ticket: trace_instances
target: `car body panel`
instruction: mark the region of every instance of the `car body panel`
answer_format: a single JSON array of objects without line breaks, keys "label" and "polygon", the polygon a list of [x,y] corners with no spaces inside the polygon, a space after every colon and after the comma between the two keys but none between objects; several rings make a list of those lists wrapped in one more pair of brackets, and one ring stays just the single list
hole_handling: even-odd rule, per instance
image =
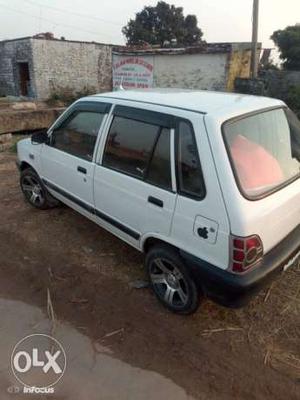
[{"label": "car body panel", "polygon": [[207,115],[205,118],[205,122],[209,136],[213,156],[221,187],[229,218],[231,234],[239,236],[246,237],[254,234],[259,235],[263,243],[264,253],[268,252],[274,247],[299,225],[300,221],[300,178],[272,194],[266,196],[260,199],[254,201],[245,198],[239,189],[230,163],[221,132],[221,127],[226,120],[220,119],[216,119]]},{"label": "car body panel", "polygon": [[[222,124],[232,118],[255,111],[285,106],[281,101],[259,97],[234,94],[178,90],[156,90],[154,91],[121,91],[86,97],[76,102],[100,102],[112,104],[111,110],[103,122],[99,132],[92,161],[85,161],[50,147],[46,144],[34,145],[28,139],[18,142],[18,160],[31,165],[44,180],[53,195],[139,250],[144,252],[146,240],[155,238],[178,248],[182,254],[188,254],[187,259],[201,260],[194,263],[198,269],[203,265],[213,265],[221,274],[226,274],[226,281],[233,274],[228,270],[230,258],[230,236],[235,235],[245,237],[256,234],[262,239],[265,254],[270,254],[277,249],[281,248],[280,244],[300,225],[300,179],[296,180],[282,189],[255,202],[245,198],[238,188],[225,146],[222,134]],[[176,192],[176,178],[174,158],[172,162],[173,191],[168,191],[127,175],[102,166],[102,157],[115,105],[123,105],[167,114],[190,121],[193,127],[207,194],[201,199],[194,199]],[[163,207],[158,207],[148,202],[150,195],[163,201]],[[68,109],[49,130],[49,136],[54,127],[68,115]],[[79,165],[88,172],[82,176],[77,169]],[[297,239],[293,233],[293,252],[297,247]],[[171,148],[174,156],[174,136]]]}]

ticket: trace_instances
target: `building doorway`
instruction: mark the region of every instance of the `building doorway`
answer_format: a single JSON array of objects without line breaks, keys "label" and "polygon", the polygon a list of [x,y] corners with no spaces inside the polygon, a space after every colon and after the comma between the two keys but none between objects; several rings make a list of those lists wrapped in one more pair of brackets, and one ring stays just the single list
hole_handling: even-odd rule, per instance
[{"label": "building doorway", "polygon": [[18,63],[19,74],[20,84],[20,94],[23,96],[28,96],[29,94],[30,87],[30,83],[29,64],[26,62],[22,62]]}]

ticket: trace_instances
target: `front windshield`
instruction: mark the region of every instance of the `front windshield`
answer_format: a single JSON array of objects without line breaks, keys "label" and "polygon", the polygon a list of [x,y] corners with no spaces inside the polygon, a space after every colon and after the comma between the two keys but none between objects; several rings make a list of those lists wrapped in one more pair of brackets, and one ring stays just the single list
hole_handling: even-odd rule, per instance
[{"label": "front windshield", "polygon": [[291,110],[282,108],[259,113],[234,121],[230,121],[224,125],[224,136],[238,181],[243,192],[250,197],[258,197],[271,191],[300,175],[300,123],[297,117]]}]

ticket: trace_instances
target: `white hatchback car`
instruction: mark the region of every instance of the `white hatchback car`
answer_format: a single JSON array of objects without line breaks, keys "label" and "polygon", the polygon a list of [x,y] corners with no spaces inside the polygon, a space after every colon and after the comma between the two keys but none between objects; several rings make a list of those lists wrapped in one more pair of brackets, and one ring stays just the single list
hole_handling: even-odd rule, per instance
[{"label": "white hatchback car", "polygon": [[34,206],[41,209],[55,206],[61,201],[105,228],[137,249],[146,253],[145,262],[152,288],[160,301],[172,311],[187,314],[196,310],[202,294],[228,306],[241,305],[267,281],[294,263],[300,251],[300,122],[281,100],[234,94],[179,90],[155,90],[150,91],[122,91],[92,96],[78,100],[65,111],[49,130],[36,133],[31,138],[18,142],[18,165],[21,172],[21,188],[27,200]]}]

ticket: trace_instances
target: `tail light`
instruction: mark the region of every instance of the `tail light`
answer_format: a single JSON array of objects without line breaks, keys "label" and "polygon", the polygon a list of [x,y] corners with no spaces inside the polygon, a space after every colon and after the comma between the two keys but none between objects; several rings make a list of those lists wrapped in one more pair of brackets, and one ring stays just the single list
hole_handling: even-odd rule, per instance
[{"label": "tail light", "polygon": [[261,240],[259,236],[255,235],[247,237],[238,237],[231,235],[231,253],[230,268],[233,272],[238,273],[242,273],[247,271],[256,265],[263,257],[263,245]]}]

